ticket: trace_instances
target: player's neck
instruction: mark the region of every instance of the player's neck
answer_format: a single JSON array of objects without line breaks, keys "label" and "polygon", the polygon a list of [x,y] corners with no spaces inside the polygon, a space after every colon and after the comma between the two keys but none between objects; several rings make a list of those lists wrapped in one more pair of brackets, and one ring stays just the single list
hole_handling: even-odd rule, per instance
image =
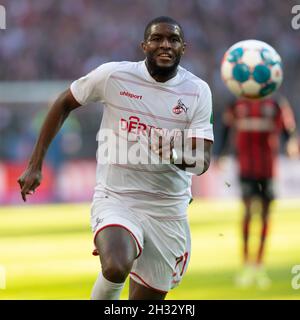
[{"label": "player's neck", "polygon": [[145,64],[146,64],[147,69],[152,78],[158,82],[165,82],[176,76],[177,72],[177,66],[173,69],[165,70],[161,68],[153,67],[150,65],[149,64],[147,60],[146,60]]}]

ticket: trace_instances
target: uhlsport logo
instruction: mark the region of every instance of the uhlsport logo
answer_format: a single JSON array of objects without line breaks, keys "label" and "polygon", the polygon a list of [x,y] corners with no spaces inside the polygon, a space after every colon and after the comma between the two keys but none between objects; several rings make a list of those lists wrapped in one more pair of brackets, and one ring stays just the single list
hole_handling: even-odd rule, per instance
[{"label": "uhlsport logo", "polygon": [[291,21],[291,25],[294,30],[296,30],[300,29],[300,4],[298,4],[293,6],[291,12],[291,13],[296,16],[294,16]]},{"label": "uhlsport logo", "polygon": [[0,5],[0,30],[6,29],[6,11],[4,6]]},{"label": "uhlsport logo", "polygon": [[132,99],[135,99],[142,100],[143,96],[141,95],[137,95],[133,93],[131,93],[127,91],[121,91],[120,94],[122,96],[126,96]]}]

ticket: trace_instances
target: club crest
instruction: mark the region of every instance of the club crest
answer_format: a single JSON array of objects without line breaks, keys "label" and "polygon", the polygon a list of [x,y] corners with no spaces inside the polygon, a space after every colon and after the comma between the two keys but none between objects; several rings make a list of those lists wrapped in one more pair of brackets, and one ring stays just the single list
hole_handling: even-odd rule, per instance
[{"label": "club crest", "polygon": [[182,112],[186,113],[188,109],[182,101],[180,98],[177,102],[177,104],[174,108],[173,106],[173,113],[177,114],[181,114]]}]

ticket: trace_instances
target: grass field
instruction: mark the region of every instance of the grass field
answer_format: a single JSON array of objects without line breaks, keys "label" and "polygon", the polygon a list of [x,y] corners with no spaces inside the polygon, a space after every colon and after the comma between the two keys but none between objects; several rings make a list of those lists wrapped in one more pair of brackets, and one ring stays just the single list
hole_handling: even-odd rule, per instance
[{"label": "grass field", "polygon": [[[52,205],[12,207],[0,207],[0,265],[6,269],[6,290],[0,289],[0,299],[89,299],[91,289],[99,270],[99,263],[98,258],[92,256],[92,236],[89,225],[89,205],[83,204],[74,204],[70,205]],[[262,291],[255,288],[243,289],[236,288],[233,283],[236,273],[240,268],[240,252],[239,223],[241,215],[241,208],[238,201],[206,201],[195,201],[190,207],[189,212],[192,236],[192,253],[189,268],[180,286],[169,293],[167,299],[300,299],[300,290],[294,290],[291,285],[292,275],[291,270],[294,265],[300,264],[300,234],[299,230],[300,220],[300,201],[281,201],[274,204],[270,237],[267,245],[266,265],[273,282],[271,288]],[[126,286],[121,298],[126,300],[128,290]]]}]

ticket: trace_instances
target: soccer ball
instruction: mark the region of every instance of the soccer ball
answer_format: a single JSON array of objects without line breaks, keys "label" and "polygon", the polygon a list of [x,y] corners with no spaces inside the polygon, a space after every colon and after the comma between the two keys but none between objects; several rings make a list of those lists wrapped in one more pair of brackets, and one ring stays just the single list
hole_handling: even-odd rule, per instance
[{"label": "soccer ball", "polygon": [[221,75],[224,82],[227,87],[232,93],[238,97],[243,97],[255,99],[265,97],[278,89],[282,82],[283,78],[283,74],[280,55],[271,46],[264,42],[256,40],[245,40],[237,43],[230,47],[225,53],[221,65]]}]

